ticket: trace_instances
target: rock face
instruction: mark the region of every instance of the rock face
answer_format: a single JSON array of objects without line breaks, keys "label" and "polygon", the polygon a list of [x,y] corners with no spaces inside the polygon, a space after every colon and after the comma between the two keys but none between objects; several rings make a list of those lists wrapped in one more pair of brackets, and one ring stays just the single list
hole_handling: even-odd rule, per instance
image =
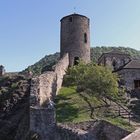
[{"label": "rock face", "polygon": [[4,77],[0,79],[0,92],[1,90],[0,97],[0,139],[3,140],[26,140],[29,130],[29,103],[30,79],[28,79],[23,76],[17,75],[19,76],[9,77]]},{"label": "rock face", "polygon": [[77,14],[73,14],[68,16],[67,16],[61,19],[61,51],[60,56],[63,57],[67,52],[69,55],[69,62],[70,66],[77,64],[77,61],[81,59],[85,62],[87,63],[90,62],[90,23],[89,18],[88,18],[85,16]]},{"label": "rock face", "polygon": [[59,124],[57,128],[57,134],[58,132],[57,140],[64,140],[62,139],[69,140],[121,140],[121,139],[131,133],[129,132],[124,130],[105,121],[99,121],[93,122],[95,121],[90,121],[88,122],[84,122],[77,124],[69,124],[61,125]]}]

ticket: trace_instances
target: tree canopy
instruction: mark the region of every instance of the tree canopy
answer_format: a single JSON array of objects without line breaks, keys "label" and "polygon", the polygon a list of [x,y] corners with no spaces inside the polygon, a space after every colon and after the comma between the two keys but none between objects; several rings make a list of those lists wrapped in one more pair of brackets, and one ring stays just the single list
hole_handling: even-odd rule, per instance
[{"label": "tree canopy", "polygon": [[69,69],[65,78],[64,83],[68,86],[76,86],[77,90],[77,91],[82,98],[87,102],[91,110],[91,118],[93,115],[93,113],[96,108],[107,107],[109,106],[109,101],[114,101],[119,100],[120,94],[118,86],[118,81],[119,79],[117,75],[111,72],[111,70],[105,67],[97,65],[93,63],[88,64],[80,63],[79,65],[69,68]]}]

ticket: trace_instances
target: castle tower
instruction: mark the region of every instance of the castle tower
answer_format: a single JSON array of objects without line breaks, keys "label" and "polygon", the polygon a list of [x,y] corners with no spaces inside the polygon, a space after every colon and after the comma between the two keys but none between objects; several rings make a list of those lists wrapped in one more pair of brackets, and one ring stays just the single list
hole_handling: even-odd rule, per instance
[{"label": "castle tower", "polygon": [[77,14],[73,14],[62,18],[61,21],[61,44],[60,53],[61,59],[67,52],[69,55],[69,62],[70,66],[77,64],[77,61],[80,60],[84,61],[86,63],[90,62],[90,19],[85,16]]}]

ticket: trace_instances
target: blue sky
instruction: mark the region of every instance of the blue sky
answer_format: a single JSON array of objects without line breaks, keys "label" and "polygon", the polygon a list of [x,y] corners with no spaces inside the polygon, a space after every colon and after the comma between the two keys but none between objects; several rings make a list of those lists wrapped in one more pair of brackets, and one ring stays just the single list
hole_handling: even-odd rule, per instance
[{"label": "blue sky", "polygon": [[[3,64],[6,68],[7,71],[17,71],[25,69],[29,65],[33,64],[43,57],[47,54],[51,54],[59,51],[60,43],[60,19],[64,16],[74,13],[74,12],[88,16],[90,18],[91,26],[91,46],[124,46],[134,48],[140,50],[140,0],[0,0],[0,64]],[[76,7],[76,10],[73,8]]]}]

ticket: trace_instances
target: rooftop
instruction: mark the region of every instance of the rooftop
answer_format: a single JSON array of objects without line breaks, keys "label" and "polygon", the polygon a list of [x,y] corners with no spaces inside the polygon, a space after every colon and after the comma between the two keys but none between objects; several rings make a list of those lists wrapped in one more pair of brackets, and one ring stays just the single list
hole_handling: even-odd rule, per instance
[{"label": "rooftop", "polygon": [[83,17],[89,19],[89,18],[83,15],[78,14],[74,13],[75,14],[71,14],[64,17],[59,21],[61,21],[66,18],[73,16],[78,16]]},{"label": "rooftop", "polygon": [[130,62],[123,67],[123,69],[140,69],[140,60],[131,60]]},{"label": "rooftop", "polygon": [[117,54],[126,55],[130,55],[126,53],[118,50],[116,49],[112,49],[114,50],[104,53],[105,54]]}]

